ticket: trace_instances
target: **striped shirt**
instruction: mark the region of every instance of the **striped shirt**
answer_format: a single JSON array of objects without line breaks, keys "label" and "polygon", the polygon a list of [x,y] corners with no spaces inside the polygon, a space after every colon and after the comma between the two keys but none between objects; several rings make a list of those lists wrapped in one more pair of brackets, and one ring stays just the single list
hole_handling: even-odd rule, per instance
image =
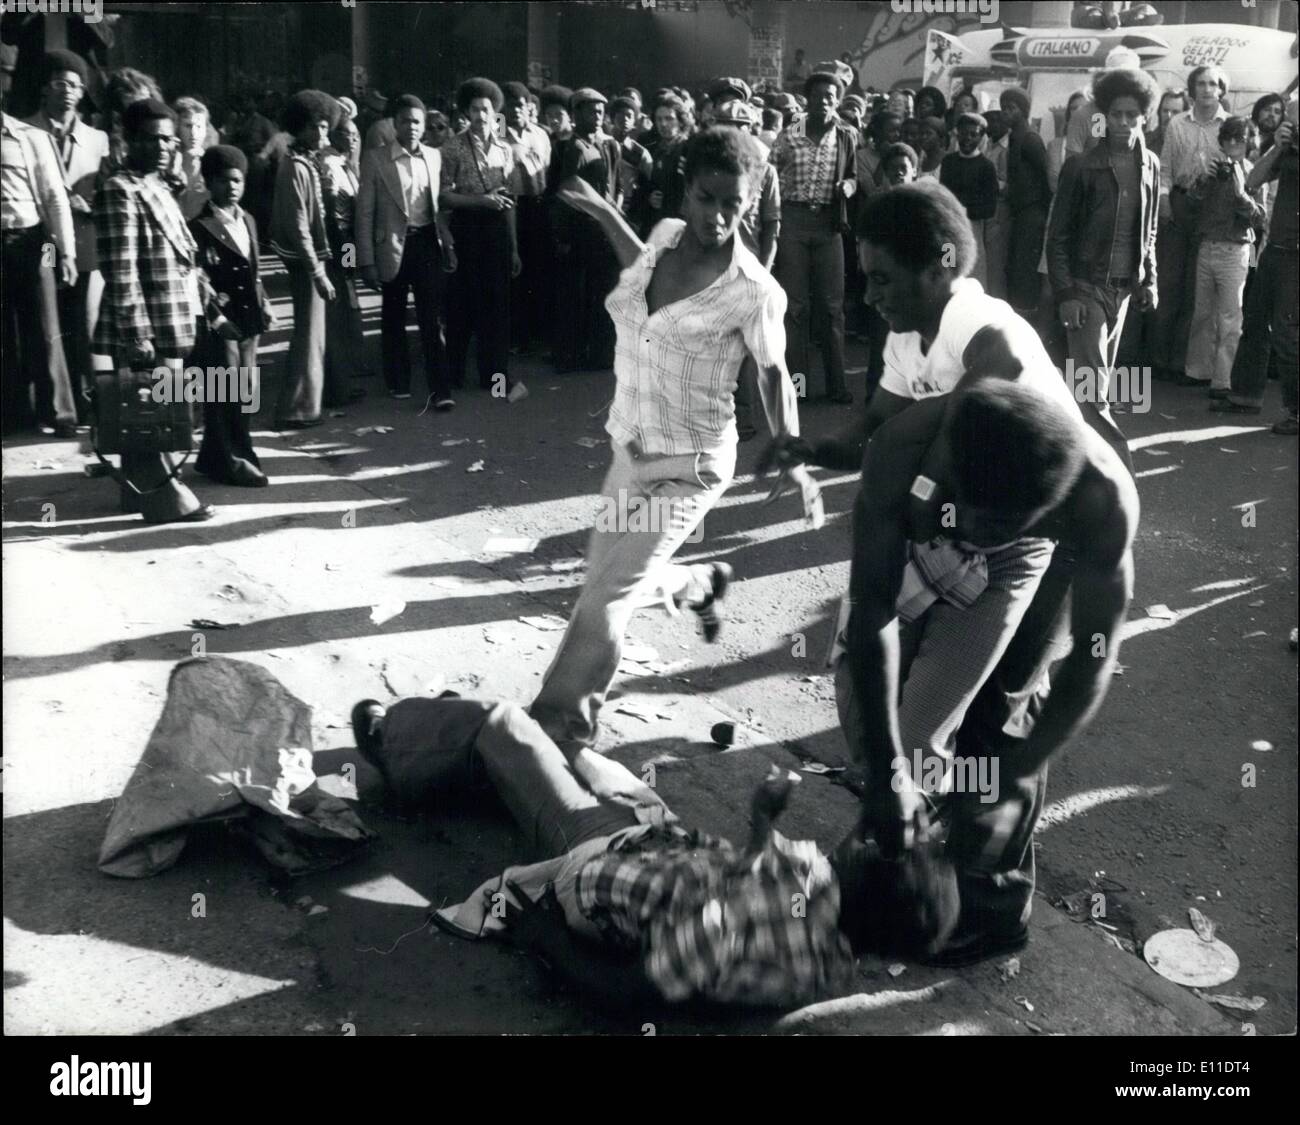
[{"label": "striped shirt", "polygon": [[784,201],[824,205],[833,201],[836,184],[834,180],[838,140],[838,131],[832,123],[818,143],[807,136],[805,119],[794,123],[779,135],[772,149],[771,160],[778,170],[781,196]]},{"label": "striped shirt", "polygon": [[646,295],[659,255],[678,246],[687,225],[680,219],[665,219],[656,225],[642,254],[623,273],[604,303],[616,327],[615,395],[605,430],[620,444],[637,444],[644,453],[672,455],[713,452],[737,443],[733,398],[741,363],[747,350],[761,369],[784,363],[786,295],[740,238],[733,238],[732,264],[704,290],[649,313]]},{"label": "striped shirt", "polygon": [[1173,117],[1167,126],[1160,156],[1161,192],[1166,194],[1173,188],[1190,189],[1201,175],[1208,171],[1213,162],[1224,157],[1218,141],[1218,132],[1221,124],[1229,115],[1221,106],[1210,120],[1203,122],[1197,120],[1191,110]]},{"label": "striped shirt", "polygon": [[508,188],[515,169],[515,160],[511,147],[491,133],[485,141],[480,141],[470,129],[450,138],[442,147],[441,191],[469,195],[485,195]]},{"label": "striped shirt", "polygon": [[742,855],[725,840],[669,826],[586,862],[576,875],[575,890],[578,909],[611,943],[640,952],[647,976],[669,1002],[699,997],[721,1002],[794,1006],[843,989],[851,980],[855,960],[846,937],[839,928],[840,888],[829,862],[812,841],[790,841],[773,830],[765,847],[754,856]]}]

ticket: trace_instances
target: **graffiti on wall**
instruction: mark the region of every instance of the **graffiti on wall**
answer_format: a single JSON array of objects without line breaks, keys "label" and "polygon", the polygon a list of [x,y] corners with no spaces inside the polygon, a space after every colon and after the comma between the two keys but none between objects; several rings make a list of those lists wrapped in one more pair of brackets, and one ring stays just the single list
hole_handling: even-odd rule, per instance
[{"label": "graffiti on wall", "polygon": [[925,12],[896,12],[891,5],[883,5],[871,15],[864,37],[858,47],[851,52],[851,62],[859,76],[859,82],[864,88],[873,87],[880,92],[903,86],[919,87],[925,67],[926,32],[931,29],[954,34],[963,29],[972,30],[981,27],[978,15],[966,16],[946,14],[936,16]]}]

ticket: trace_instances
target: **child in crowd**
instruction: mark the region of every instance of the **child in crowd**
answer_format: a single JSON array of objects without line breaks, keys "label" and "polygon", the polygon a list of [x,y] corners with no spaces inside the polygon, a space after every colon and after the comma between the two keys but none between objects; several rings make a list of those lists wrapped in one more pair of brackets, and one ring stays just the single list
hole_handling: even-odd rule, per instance
[{"label": "child in crowd", "polygon": [[971,274],[983,287],[987,279],[984,251],[984,222],[996,214],[998,187],[996,170],[992,162],[979,152],[986,130],[986,120],[978,113],[964,112],[958,118],[956,127],[958,150],[944,157],[940,167],[939,181],[956,195],[965,208],[976,238],[977,260]]}]

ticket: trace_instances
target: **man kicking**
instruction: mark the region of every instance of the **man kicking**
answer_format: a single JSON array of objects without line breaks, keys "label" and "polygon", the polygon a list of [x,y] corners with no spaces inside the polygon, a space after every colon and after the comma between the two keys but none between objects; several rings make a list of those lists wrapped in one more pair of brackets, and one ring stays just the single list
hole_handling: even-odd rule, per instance
[{"label": "man kicking", "polygon": [[[734,473],[737,442],[734,396],[740,365],[747,351],[757,363],[759,389],[772,434],[781,441],[798,434],[797,399],[785,366],[784,292],[737,236],[737,228],[762,181],[763,159],[753,140],[735,129],[712,128],[695,135],[684,147],[685,219],[663,219],[642,245],[617,209],[581,180],[571,178],[558,189],[561,200],[593,217],[610,240],[624,272],[605,302],[616,326],[615,394],[607,422],[614,460],[602,488],[602,506],[588,546],[586,583],[530,714],[556,742],[593,791],[608,796],[599,755],[589,752],[597,741],[599,711],[619,665],[625,629],[634,611],[643,605],[689,606],[701,617],[706,641],[717,639],[720,603],[732,574],[726,563],[676,565],[670,559],[728,487]],[[821,508],[817,485],[800,465],[786,466],[769,499],[799,489],[807,516],[819,525]]]},{"label": "man kicking", "polygon": [[[867,769],[865,821],[890,846],[904,845],[918,797],[911,790],[912,772],[941,779],[934,793],[949,821],[948,853],[959,868],[963,917],[943,961],[961,964],[1023,945],[1033,889],[1032,831],[1042,806],[1046,758],[1083,728],[1107,689],[1132,586],[1131,544],[1139,509],[1126,453],[1107,444],[1114,431],[1097,415],[1084,418],[1029,324],[965,276],[975,256],[973,237],[959,201],[939,185],[916,185],[873,199],[862,219],[868,298],[891,326],[884,380],[857,430],[812,447],[795,439],[778,444],[773,455],[848,468],[870,434],[857,506],[851,586],[833,651],[841,718],[852,753]],[[963,763],[984,760],[999,792],[951,792],[959,749]],[[1046,707],[1048,666],[1065,654],[1071,634],[1075,645]]]},{"label": "man kicking", "polygon": [[[939,948],[957,920],[957,877],[935,846],[922,842],[898,862],[883,858],[875,847],[850,837],[828,859],[812,841],[791,841],[773,829],[799,776],[774,767],[751,801],[751,837],[743,851],[720,838],[684,829],[659,801],[634,805],[603,800],[588,789],[541,727],[517,705],[448,698],[399,700],[387,711],[370,699],[355,705],[351,719],[358,749],[382,774],[390,794],[411,805],[467,787],[495,790],[517,824],[536,863],[514,867],[489,880],[461,904],[440,910],[430,918],[441,928],[469,939],[510,933],[541,956],[585,997],[616,1008],[699,999],[739,1005],[792,1007],[853,987],[854,954],[867,951],[920,958]],[[609,770],[636,780],[621,764],[607,759]]]}]

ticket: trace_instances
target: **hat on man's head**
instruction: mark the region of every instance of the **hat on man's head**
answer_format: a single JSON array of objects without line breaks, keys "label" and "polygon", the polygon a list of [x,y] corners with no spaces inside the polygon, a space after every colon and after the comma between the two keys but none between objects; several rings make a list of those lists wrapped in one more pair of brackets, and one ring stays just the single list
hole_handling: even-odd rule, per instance
[{"label": "hat on man's head", "polygon": [[724,101],[726,108],[725,112],[715,112],[714,120],[717,124],[741,127],[749,127],[755,122],[757,111],[746,101],[734,98],[729,98]]},{"label": "hat on man's head", "polygon": [[841,101],[840,106],[841,111],[855,108],[861,112],[865,112],[866,108],[866,102],[864,97],[854,94],[849,94]]},{"label": "hat on man's head", "polygon": [[344,96],[336,99],[338,103],[348,118],[355,118],[358,113],[358,107],[355,101],[349,97]]},{"label": "hat on man's head", "polygon": [[8,73],[12,73],[16,70],[16,66],[18,55],[18,46],[0,43],[0,71]]},{"label": "hat on man's head", "polygon": [[770,107],[783,112],[798,112],[800,107],[798,102],[793,94],[782,92],[771,96],[769,100]]},{"label": "hat on man's head", "polygon": [[571,96],[569,105],[571,112],[575,112],[580,105],[591,103],[606,104],[608,99],[599,91],[590,87],[583,87],[575,91]]},{"label": "hat on man's head", "polygon": [[388,100],[383,94],[376,90],[367,91],[362,100],[365,108],[374,113],[385,114]]},{"label": "hat on man's head", "polygon": [[835,83],[838,93],[842,96],[852,82],[855,74],[850,66],[838,60],[819,63],[805,82],[804,87],[805,94],[815,82],[829,81]]},{"label": "hat on man's head", "polygon": [[752,88],[742,79],[738,78],[723,77],[715,79],[707,88],[707,95],[711,101],[715,103],[733,98],[749,102],[753,96]]}]

